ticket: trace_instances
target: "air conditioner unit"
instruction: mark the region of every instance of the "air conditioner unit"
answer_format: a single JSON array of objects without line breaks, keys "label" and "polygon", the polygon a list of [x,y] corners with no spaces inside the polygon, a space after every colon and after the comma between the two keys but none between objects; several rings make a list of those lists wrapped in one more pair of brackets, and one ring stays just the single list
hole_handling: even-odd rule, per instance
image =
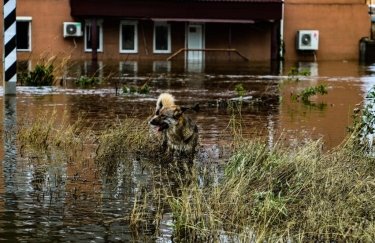
[{"label": "air conditioner unit", "polygon": [[297,30],[296,42],[296,46],[297,50],[301,50],[302,51],[307,50],[305,51],[314,50],[318,50],[319,40],[319,31],[317,30],[299,30],[298,32]]},{"label": "air conditioner unit", "polygon": [[63,25],[63,34],[64,38],[69,37],[79,37],[83,35],[82,31],[81,24],[80,22],[64,22]]}]

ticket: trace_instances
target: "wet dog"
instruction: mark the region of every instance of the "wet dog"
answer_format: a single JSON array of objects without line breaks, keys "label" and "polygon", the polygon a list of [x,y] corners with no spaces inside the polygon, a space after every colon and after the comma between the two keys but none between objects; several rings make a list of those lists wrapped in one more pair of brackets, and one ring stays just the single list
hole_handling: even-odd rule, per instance
[{"label": "wet dog", "polygon": [[176,105],[174,97],[168,93],[162,93],[159,97],[156,104],[155,114],[148,123],[156,128],[158,132],[162,132],[163,145],[170,154],[175,155],[183,155],[188,156],[193,159],[196,147],[198,143],[198,128],[196,124],[189,117],[184,114],[185,111],[192,108],[183,107]]}]

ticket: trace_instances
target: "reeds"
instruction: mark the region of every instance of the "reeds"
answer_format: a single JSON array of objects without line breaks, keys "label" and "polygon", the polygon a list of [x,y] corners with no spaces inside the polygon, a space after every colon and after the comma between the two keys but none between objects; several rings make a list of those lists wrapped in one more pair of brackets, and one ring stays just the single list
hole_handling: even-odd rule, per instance
[{"label": "reeds", "polygon": [[173,237],[176,242],[265,242],[345,241],[356,242],[367,242],[375,239],[375,162],[358,143],[355,133],[351,135],[338,147],[329,151],[322,151],[323,144],[321,140],[305,142],[297,146],[289,146],[280,140],[272,146],[260,139],[245,139],[241,137],[243,127],[235,117],[231,121],[234,128],[231,154],[223,170],[207,173],[211,164],[204,161],[191,165],[177,161],[167,164],[158,163],[157,155],[158,139],[150,134],[147,123],[131,118],[120,120],[95,135],[88,136],[80,122],[75,123],[57,122],[56,114],[41,113],[21,127],[18,134],[20,143],[23,147],[34,147],[47,151],[59,150],[71,156],[76,156],[90,144],[95,144],[92,154],[99,167],[111,167],[115,170],[122,163],[128,163],[130,169],[135,160],[148,170],[150,184],[137,191],[127,217],[133,231],[137,231],[158,229],[164,213],[171,211],[173,215]]},{"label": "reeds", "polygon": [[128,118],[123,121],[119,120],[101,133],[98,137],[98,147],[96,153],[96,161],[101,162],[107,163],[117,158],[132,154],[135,155],[138,153],[142,153],[145,155],[148,153],[152,154],[155,150],[158,144],[158,140],[150,134],[149,128],[147,122],[132,118]]},{"label": "reeds", "polygon": [[375,237],[374,229],[375,203],[373,199],[375,184],[374,170],[375,162],[355,146],[350,139],[346,143],[332,151],[322,152],[322,141],[311,141],[296,148],[284,147],[279,143],[270,149],[264,142],[257,140],[245,140],[235,148],[234,152],[225,168],[225,177],[220,183],[201,187],[196,182],[180,188],[181,194],[178,198],[168,197],[176,219],[175,235],[184,239],[204,242],[208,241],[215,242],[222,237],[234,239],[241,242],[248,242],[249,238],[257,242],[262,241],[367,241]]}]

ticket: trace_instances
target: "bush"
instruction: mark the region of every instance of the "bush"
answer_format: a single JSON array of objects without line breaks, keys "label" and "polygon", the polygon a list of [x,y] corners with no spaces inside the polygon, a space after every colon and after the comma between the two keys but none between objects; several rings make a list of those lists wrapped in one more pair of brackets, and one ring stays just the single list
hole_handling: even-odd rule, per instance
[{"label": "bush", "polygon": [[148,94],[150,91],[150,86],[146,83],[141,86],[123,86],[122,90],[124,94]]},{"label": "bush", "polygon": [[79,85],[81,87],[86,87],[91,86],[97,84],[101,83],[100,82],[99,78],[95,77],[80,76],[75,82],[75,84]]},{"label": "bush", "polygon": [[54,82],[55,78],[53,74],[54,69],[53,65],[49,64],[50,65],[41,64],[37,64],[34,69],[34,70],[27,73],[22,73],[20,76],[21,85],[30,86],[51,86]]}]

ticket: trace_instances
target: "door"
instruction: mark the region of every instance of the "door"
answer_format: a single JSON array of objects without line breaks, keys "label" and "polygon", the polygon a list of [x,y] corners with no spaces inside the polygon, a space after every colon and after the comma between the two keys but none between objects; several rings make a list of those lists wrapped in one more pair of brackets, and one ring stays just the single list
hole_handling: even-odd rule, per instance
[{"label": "door", "polygon": [[203,41],[203,26],[200,24],[189,24],[187,27],[187,48],[190,49],[197,49],[192,51],[188,51],[188,53],[187,58],[189,62],[193,61],[194,62],[200,62],[202,61],[204,57],[204,52],[201,50],[204,48]]}]

